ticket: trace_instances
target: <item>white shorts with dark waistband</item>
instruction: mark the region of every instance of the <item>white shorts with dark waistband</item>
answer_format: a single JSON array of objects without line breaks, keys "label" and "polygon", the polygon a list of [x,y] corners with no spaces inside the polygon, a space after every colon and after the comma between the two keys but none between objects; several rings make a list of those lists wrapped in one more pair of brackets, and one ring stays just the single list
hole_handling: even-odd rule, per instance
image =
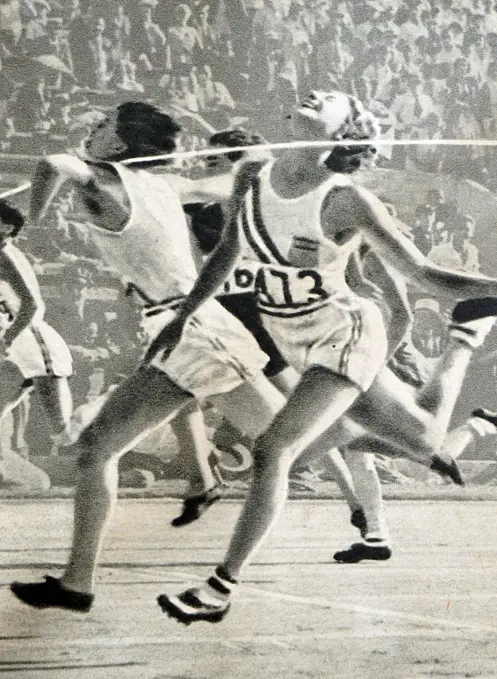
[{"label": "white shorts with dark waistband", "polygon": [[44,321],[38,321],[37,323],[24,329],[15,339],[8,350],[6,355],[7,359],[17,365],[26,379],[48,376],[61,377],[68,377],[72,375],[72,358],[68,346],[60,335],[48,324]]},{"label": "white shorts with dark waistband", "polygon": [[383,319],[380,309],[371,301],[352,294],[343,294],[329,299],[327,303],[313,311],[287,316],[278,316],[262,312],[263,323],[286,361],[301,374],[311,367],[320,366],[328,369],[332,372],[347,378],[363,391],[368,389],[379,371],[385,363],[387,354],[387,338]]},{"label": "white shorts with dark waistband", "polygon": [[[216,394],[229,392],[244,382],[252,380],[259,375],[268,361],[268,357],[259,347],[256,341],[240,322],[228,312],[215,300],[209,300],[188,320],[179,344],[165,361],[157,357],[152,361],[152,365],[165,373],[179,386],[200,400]],[[148,308],[144,312],[142,326],[151,341],[174,317],[176,304]]]}]

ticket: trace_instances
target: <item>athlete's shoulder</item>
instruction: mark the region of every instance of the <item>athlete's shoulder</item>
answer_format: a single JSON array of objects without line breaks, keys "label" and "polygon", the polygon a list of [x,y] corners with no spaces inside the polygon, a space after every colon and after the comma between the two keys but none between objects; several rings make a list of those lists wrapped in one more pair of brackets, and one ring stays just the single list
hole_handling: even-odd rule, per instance
[{"label": "athlete's shoulder", "polygon": [[50,173],[54,171],[68,179],[85,184],[95,179],[95,173],[91,162],[80,158],[74,155],[67,153],[51,154],[46,156],[39,161],[37,168],[38,173]]},{"label": "athlete's shoulder", "polygon": [[363,200],[360,194],[359,187],[349,181],[341,181],[334,178],[327,182],[326,191],[323,202],[323,211],[330,212],[345,211],[350,213],[356,209]]},{"label": "athlete's shoulder", "polygon": [[380,199],[369,190],[349,180],[350,181],[338,182],[334,183],[330,188],[326,196],[324,203],[324,207],[336,213],[338,209],[363,217],[380,209],[387,210]]}]

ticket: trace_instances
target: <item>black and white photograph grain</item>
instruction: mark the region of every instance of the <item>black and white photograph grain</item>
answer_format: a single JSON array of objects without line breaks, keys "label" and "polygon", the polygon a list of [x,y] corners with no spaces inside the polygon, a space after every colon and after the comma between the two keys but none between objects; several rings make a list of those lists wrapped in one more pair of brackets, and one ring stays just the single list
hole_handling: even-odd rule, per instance
[{"label": "black and white photograph grain", "polygon": [[0,637],[0,679],[497,679],[497,3],[492,0],[0,0]]}]

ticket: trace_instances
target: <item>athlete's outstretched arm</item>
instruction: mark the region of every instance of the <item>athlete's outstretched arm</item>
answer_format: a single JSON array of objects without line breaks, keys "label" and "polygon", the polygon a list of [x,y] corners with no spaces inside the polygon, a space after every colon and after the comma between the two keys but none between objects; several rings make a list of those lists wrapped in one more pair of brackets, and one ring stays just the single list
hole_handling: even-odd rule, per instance
[{"label": "athlete's outstretched arm", "polygon": [[237,217],[243,200],[254,178],[260,171],[265,161],[250,161],[241,166],[233,181],[232,192],[225,206],[225,226],[220,241],[203,267],[195,284],[181,309],[181,315],[186,316],[191,314],[209,298],[215,295],[220,287],[232,272],[240,255],[241,247],[237,222]]},{"label": "athlete's outstretched arm", "polygon": [[497,280],[479,275],[462,273],[446,269],[429,263],[415,245],[401,233],[382,202],[370,192],[363,188],[354,186],[342,188],[334,194],[328,205],[328,213],[329,219],[325,221],[325,228],[329,229],[328,236],[333,239],[338,230],[345,231],[358,227],[366,240],[375,250],[382,257],[404,276],[419,287],[436,295],[447,293],[456,298],[468,298],[489,295],[497,296]]},{"label": "athlete's outstretched arm", "polygon": [[46,157],[37,164],[32,182],[30,206],[30,222],[39,223],[43,218],[53,200],[64,183],[70,180],[77,185],[83,186],[87,185],[94,180],[94,174],[86,163],[78,158],[67,154],[54,154]]},{"label": "athlete's outstretched arm", "polygon": [[182,204],[195,203],[217,202],[228,200],[233,190],[233,175],[229,173],[192,180],[169,172],[162,175],[176,192],[180,198]]},{"label": "athlete's outstretched arm", "polygon": [[20,301],[20,307],[18,312],[14,316],[14,320],[11,326],[5,332],[3,339],[5,345],[9,346],[17,336],[21,332],[30,324],[38,308],[37,303],[23,277],[13,262],[3,249],[0,249],[0,268],[2,280],[7,281]]}]

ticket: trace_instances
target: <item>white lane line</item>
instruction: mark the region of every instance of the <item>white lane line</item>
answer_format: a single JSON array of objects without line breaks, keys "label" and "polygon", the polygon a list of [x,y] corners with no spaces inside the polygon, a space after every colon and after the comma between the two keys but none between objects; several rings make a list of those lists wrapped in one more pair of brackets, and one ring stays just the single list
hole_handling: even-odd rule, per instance
[{"label": "white lane line", "polygon": [[[444,628],[464,630],[488,634],[497,635],[497,626],[482,625],[468,621],[415,614],[342,602],[321,598],[292,595],[268,590],[245,586],[240,586],[241,593],[248,592],[253,595],[268,599],[320,608],[358,613],[375,617],[381,617],[392,618],[407,622]],[[186,580],[202,581],[206,578],[184,574]]]},{"label": "white lane line", "polygon": [[[382,630],[361,628],[360,630],[334,630],[324,633],[308,631],[281,635],[269,634],[249,634],[226,637],[226,632],[221,639],[217,635],[201,636],[184,632],[186,636],[140,636],[108,638],[97,636],[90,638],[74,638],[46,637],[42,639],[1,639],[2,653],[10,649],[27,652],[41,648],[48,650],[75,648],[118,648],[128,648],[142,646],[211,645],[233,647],[250,644],[290,647],[294,645],[310,644],[314,641],[338,641],[362,639],[378,640],[382,639],[405,638],[442,640],[449,639],[468,639],[468,633],[456,630],[447,631],[440,635],[431,630]],[[225,628],[230,626],[225,624]]]},{"label": "white lane line", "polygon": [[272,591],[243,587],[244,591],[255,593],[264,598],[321,608],[351,612],[378,617],[396,618],[403,621],[426,625],[479,632],[497,635],[497,626],[488,626],[462,620],[453,620],[445,618],[408,613],[386,609],[369,607],[363,605],[342,603],[338,601],[325,600],[321,598],[296,596]]},{"label": "white lane line", "polygon": [[[344,611],[368,616],[394,619],[419,625],[478,633],[497,635],[497,626],[483,625],[469,621],[416,614],[343,602],[323,598],[300,596],[247,586],[240,586],[240,593],[243,597],[247,593],[259,598],[323,609]],[[206,578],[194,574],[176,572],[163,572],[163,577],[168,580],[173,574],[175,578],[182,578],[184,582],[202,582]],[[388,600],[388,594],[384,597]],[[416,599],[415,593],[412,599]]]}]

